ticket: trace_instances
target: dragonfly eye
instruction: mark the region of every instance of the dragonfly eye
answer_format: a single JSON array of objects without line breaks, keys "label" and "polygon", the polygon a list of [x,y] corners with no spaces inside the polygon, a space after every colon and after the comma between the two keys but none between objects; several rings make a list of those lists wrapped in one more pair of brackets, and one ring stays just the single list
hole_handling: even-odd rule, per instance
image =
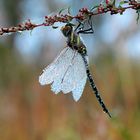
[{"label": "dragonfly eye", "polygon": [[73,32],[73,27],[71,25],[67,24],[61,28],[61,30],[64,36],[67,37],[70,35],[71,35],[72,30]]}]

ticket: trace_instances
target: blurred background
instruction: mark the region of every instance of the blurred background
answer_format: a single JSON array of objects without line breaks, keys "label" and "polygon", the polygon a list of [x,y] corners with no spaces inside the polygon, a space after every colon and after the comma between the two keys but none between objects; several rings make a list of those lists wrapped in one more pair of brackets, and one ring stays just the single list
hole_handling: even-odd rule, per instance
[{"label": "blurred background", "polygon": [[[140,83],[140,23],[137,24],[136,20],[137,16],[134,10],[128,10],[122,15],[112,15],[106,14],[94,17],[93,20],[95,33],[92,35],[83,35],[83,38],[87,47],[90,60],[90,68],[95,80],[96,84],[100,91],[105,103],[112,114],[113,118],[111,119],[103,112],[90,88],[88,81],[87,83],[81,99],[76,103],[72,98],[71,94],[65,95],[61,93],[56,96],[50,89],[50,85],[43,87],[39,85],[38,78],[43,69],[50,63],[51,63],[64,47],[66,44],[66,40],[62,35],[59,29],[53,29],[50,27],[41,27],[34,30],[10,35],[0,36],[0,139],[3,140],[140,140],[140,134]],[[79,8],[86,7],[91,8],[92,5],[100,4],[100,1],[82,0],[38,0],[40,1],[34,0],[0,0],[0,27],[8,27],[22,22],[28,19],[37,19],[66,7],[71,6],[71,13],[76,14]],[[59,23],[59,27],[63,26]]]}]

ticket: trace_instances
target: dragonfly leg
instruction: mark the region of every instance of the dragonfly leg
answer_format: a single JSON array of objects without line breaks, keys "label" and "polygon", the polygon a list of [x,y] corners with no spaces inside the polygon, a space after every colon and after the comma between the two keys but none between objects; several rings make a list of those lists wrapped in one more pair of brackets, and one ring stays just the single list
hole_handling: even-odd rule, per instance
[{"label": "dragonfly leg", "polygon": [[94,32],[93,28],[92,23],[91,17],[90,16],[87,22],[89,26],[89,28],[88,29],[84,29],[84,24],[86,23],[82,23],[81,22],[82,26],[81,28],[78,27],[80,27],[80,22],[78,26],[77,25],[77,30],[79,28],[80,29],[77,33],[78,34],[93,34]]},{"label": "dragonfly leg", "polygon": [[[79,28],[80,30],[84,28],[84,23],[79,20],[77,20],[78,22],[78,24],[74,31],[74,32],[78,32],[77,31]],[[80,27],[81,26],[83,27]]]}]

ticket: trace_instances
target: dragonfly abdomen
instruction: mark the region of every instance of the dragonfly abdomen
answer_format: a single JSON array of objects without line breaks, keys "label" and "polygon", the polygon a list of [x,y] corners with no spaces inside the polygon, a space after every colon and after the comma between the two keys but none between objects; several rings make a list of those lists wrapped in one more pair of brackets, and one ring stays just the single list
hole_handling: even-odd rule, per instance
[{"label": "dragonfly abdomen", "polygon": [[111,116],[111,115],[108,110],[103,101],[97,88],[91,74],[89,68],[88,67],[88,63],[85,57],[85,55],[82,55],[83,60],[85,64],[87,76],[91,86],[97,99],[103,110],[103,111],[109,115],[110,118]]}]

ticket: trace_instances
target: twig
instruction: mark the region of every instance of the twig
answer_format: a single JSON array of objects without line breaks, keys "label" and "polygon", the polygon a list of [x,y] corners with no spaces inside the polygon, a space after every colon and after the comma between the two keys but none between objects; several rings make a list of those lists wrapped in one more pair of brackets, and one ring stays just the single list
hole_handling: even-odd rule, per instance
[{"label": "twig", "polygon": [[2,35],[8,33],[21,32],[27,30],[33,30],[35,28],[42,26],[52,26],[57,22],[68,23],[72,21],[73,19],[81,21],[81,22],[86,20],[87,19],[91,16],[101,15],[102,14],[110,12],[111,15],[116,14],[123,14],[127,9],[131,9],[136,10],[136,13],[140,8],[140,3],[135,0],[128,0],[130,1],[125,1],[125,5],[127,2],[128,6],[124,7],[121,6],[115,7],[115,5],[108,5],[104,6],[103,4],[99,4],[93,12],[90,8],[90,10],[86,8],[84,8],[80,9],[78,14],[74,16],[73,17],[70,13],[63,15],[65,14],[60,14],[63,12],[61,11],[60,13],[53,16],[45,16],[43,23],[38,24],[32,23],[32,22],[29,18],[27,21],[16,26],[5,28],[0,28],[0,35]]}]

